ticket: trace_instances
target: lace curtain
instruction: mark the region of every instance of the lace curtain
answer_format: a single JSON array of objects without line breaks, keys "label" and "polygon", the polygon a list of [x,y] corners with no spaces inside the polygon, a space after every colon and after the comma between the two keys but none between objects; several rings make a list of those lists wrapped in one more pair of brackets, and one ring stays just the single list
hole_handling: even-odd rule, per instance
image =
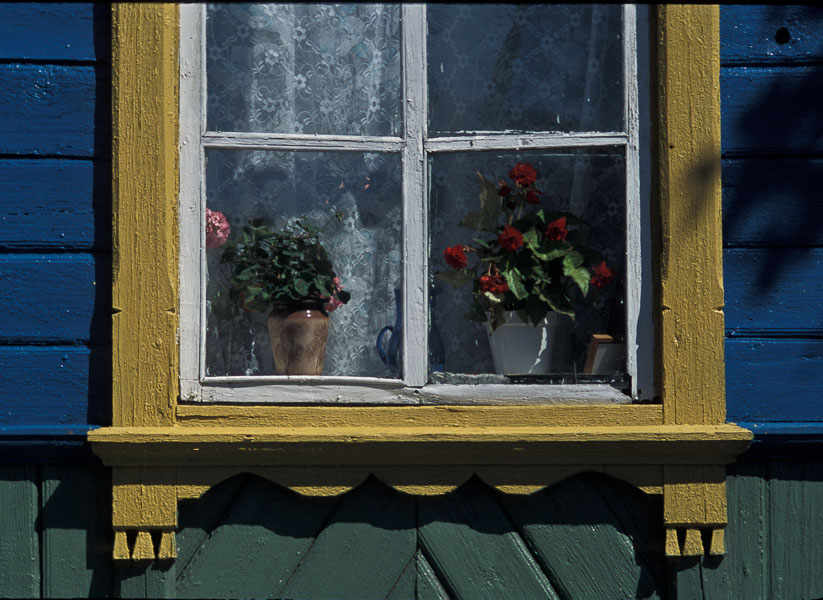
[{"label": "lace curtain", "polygon": [[[207,6],[207,125],[213,131],[402,136],[401,10],[399,5],[305,4],[215,4]],[[470,130],[617,131],[623,130],[622,21],[620,6],[562,5],[452,5],[428,4],[428,38],[429,135],[457,135]],[[344,211],[344,221],[323,237],[353,301],[333,314],[324,375],[391,376],[373,346],[380,328],[396,321],[393,289],[401,286],[402,192],[400,156],[392,153],[322,152],[288,152],[208,149],[206,191],[208,208],[225,213],[235,233],[248,219],[264,216],[276,223],[306,213],[317,223],[324,222],[333,207]],[[451,153],[429,157],[431,270],[443,269],[442,248],[472,234],[455,226],[466,212],[477,207],[476,169],[496,182],[518,161],[531,162],[541,171],[540,183],[555,209],[573,211],[592,224],[593,245],[623,272],[624,170],[622,149],[519,153]],[[244,313],[230,321],[220,321],[207,309],[207,374],[212,375],[274,374],[264,314]],[[469,294],[444,288],[438,295],[435,319],[446,348],[447,372],[494,372],[483,327],[465,322]],[[623,330],[619,285],[567,326],[575,343],[554,369],[566,372],[580,369],[590,331]],[[208,250],[207,303],[218,290],[228,289],[228,267],[219,264],[219,250]]]}]

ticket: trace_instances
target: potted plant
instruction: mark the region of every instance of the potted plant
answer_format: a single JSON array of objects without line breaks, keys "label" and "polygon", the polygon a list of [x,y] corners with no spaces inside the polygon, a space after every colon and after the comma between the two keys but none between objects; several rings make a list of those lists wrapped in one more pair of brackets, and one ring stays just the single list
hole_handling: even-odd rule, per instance
[{"label": "potted plant", "polygon": [[[443,249],[444,260],[452,270],[437,273],[440,279],[457,287],[472,282],[473,299],[467,319],[488,322],[489,339],[496,371],[507,374],[549,373],[552,340],[550,334],[560,314],[574,319],[574,295],[586,297],[591,287],[607,286],[615,277],[614,271],[584,244],[584,221],[569,213],[544,209],[541,205],[542,192],[536,186],[538,173],[531,164],[517,163],[509,173],[513,187],[501,179],[497,186],[477,172],[480,184],[480,211],[469,212],[459,225],[476,232],[471,244],[456,244]],[[475,256],[474,265],[469,266],[469,256]]]},{"label": "potted plant", "polygon": [[[220,293],[213,303],[213,311],[220,319],[233,318],[241,308],[251,311],[270,311],[267,320],[276,373],[282,375],[321,375],[329,326],[329,314],[350,300],[350,293],[344,290],[328,254],[320,241],[320,235],[327,225],[316,227],[304,216],[288,221],[279,229],[272,228],[264,219],[254,219],[244,226],[237,238],[228,240],[228,235],[219,219],[210,220],[207,209],[207,247],[219,247],[210,243],[209,239],[222,240],[223,251],[220,262],[231,265],[232,273],[227,299]],[[332,219],[342,220],[342,213],[336,211]]]}]

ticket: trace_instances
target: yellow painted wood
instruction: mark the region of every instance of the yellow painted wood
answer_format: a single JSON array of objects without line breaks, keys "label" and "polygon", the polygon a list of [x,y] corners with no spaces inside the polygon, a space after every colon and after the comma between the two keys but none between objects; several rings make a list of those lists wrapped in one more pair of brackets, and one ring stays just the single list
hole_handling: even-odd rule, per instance
[{"label": "yellow painted wood", "polygon": [[162,531],[158,551],[157,558],[161,560],[167,560],[176,558],[177,556],[174,531]]},{"label": "yellow painted wood", "polygon": [[701,556],[703,553],[703,547],[701,533],[699,529],[693,528],[687,528],[681,556]]},{"label": "yellow painted wood", "polygon": [[715,556],[720,556],[725,554],[725,528],[716,528],[712,530],[712,534],[709,554]]},{"label": "yellow painted wood", "polygon": [[[450,491],[475,474],[510,493],[531,493],[576,471],[597,470],[628,480],[645,491],[664,494],[667,554],[680,555],[677,528],[686,528],[683,553],[698,552],[699,527],[714,527],[710,552],[722,552],[726,512],[723,464],[743,450],[752,434],[724,422],[722,278],[720,247],[720,156],[718,8],[713,6],[663,6],[656,12],[659,176],[659,314],[661,406],[486,406],[320,407],[176,405],[179,387],[176,339],[178,295],[177,187],[178,183],[178,8],[168,4],[115,4],[113,8],[114,344],[113,427],[89,432],[92,447],[113,469],[114,558],[144,559],[155,556],[150,530],[161,530],[159,557],[173,558],[177,499],[195,498],[227,476],[251,471],[306,495],[335,495],[352,488],[373,473],[397,489],[420,495]],[[126,531],[137,532],[135,546],[130,553]]]},{"label": "yellow painted wood", "polygon": [[112,149],[113,205],[113,421],[115,425],[160,425],[173,423],[175,401],[178,395],[178,351],[176,345],[178,290],[177,200],[178,196],[178,87],[179,11],[177,5],[144,3],[115,3],[112,10],[113,145]]},{"label": "yellow painted wood", "polygon": [[661,390],[666,423],[722,423],[725,418],[724,378],[723,305],[721,226],[719,34],[719,8],[715,5],[663,5],[658,8],[657,25],[659,141],[660,287]]},{"label": "yellow painted wood", "polygon": [[153,528],[175,529],[177,523],[175,482],[176,476],[174,468],[164,467],[119,467],[112,470],[113,498],[113,507],[112,522],[115,529],[136,528],[146,529]]},{"label": "yellow painted wood", "polygon": [[662,407],[658,405],[522,406],[399,406],[373,407],[341,406],[276,406],[178,405],[177,420],[180,425],[191,426],[277,427],[314,428],[320,429],[339,426],[381,429],[395,427],[518,427],[528,424],[534,427],[550,427],[559,426],[576,427],[613,426],[652,426],[662,424]]},{"label": "yellow painted wood", "polygon": [[113,557],[116,560],[127,560],[131,559],[131,553],[128,546],[127,539],[127,533],[123,530],[115,530],[114,534]]},{"label": "yellow painted wood", "polygon": [[155,556],[154,548],[150,533],[147,531],[140,530],[137,534],[135,545],[131,558],[134,560],[153,560]]}]

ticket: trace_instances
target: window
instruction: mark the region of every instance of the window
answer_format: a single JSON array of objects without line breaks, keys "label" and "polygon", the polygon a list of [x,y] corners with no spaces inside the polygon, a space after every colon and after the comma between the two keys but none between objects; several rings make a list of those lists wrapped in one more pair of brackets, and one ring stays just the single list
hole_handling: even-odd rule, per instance
[{"label": "window", "polygon": [[[641,158],[648,163],[648,143],[641,154],[638,88],[637,43],[647,38],[645,9],[615,5],[340,5],[312,4],[183,6],[181,14],[181,244],[181,360],[182,398],[193,400],[375,402],[465,401],[503,401],[524,397],[512,382],[530,383],[529,402],[572,396],[611,403],[653,397],[651,346],[649,262],[648,182],[641,179]],[[580,217],[591,247],[619,273],[615,283],[577,303],[576,320],[560,318],[550,375],[509,378],[495,373],[485,324],[465,320],[471,304],[471,284],[456,289],[439,281],[434,273],[447,269],[442,250],[456,243],[472,244],[472,232],[457,225],[479,203],[477,171],[493,182],[502,181],[516,162],[536,166],[545,210],[566,211]],[[263,217],[277,226],[302,215],[319,225],[339,210],[343,218],[324,231],[323,241],[352,300],[332,316],[323,376],[281,377],[275,372],[265,314],[235,310],[223,318],[232,271],[216,248],[202,250],[205,209],[225,214],[235,235],[252,219]],[[626,343],[625,370],[604,377],[582,375],[588,342],[595,333],[610,333]],[[386,325],[402,328],[396,366],[381,359],[375,342]],[[574,389],[547,383],[582,383]]]},{"label": "window", "polygon": [[[752,433],[725,422],[720,214],[719,10],[708,5],[660,5],[652,21],[655,44],[656,213],[651,222],[660,231],[654,313],[659,325],[660,404],[568,406],[308,406],[275,404],[248,406],[180,402],[180,390],[192,390],[192,381],[181,381],[177,365],[198,357],[197,343],[179,334],[193,305],[178,277],[180,268],[200,264],[178,229],[180,202],[177,183],[199,170],[198,155],[179,151],[199,139],[178,130],[179,89],[189,85],[198,62],[178,61],[178,46],[192,39],[191,21],[178,18],[190,6],[144,3],[117,3],[112,7],[113,51],[113,362],[112,425],[88,432],[91,448],[112,471],[112,509],[115,559],[174,558],[177,500],[195,497],[234,473],[252,471],[303,494],[338,494],[359,484],[371,473],[405,493],[443,494],[475,475],[506,493],[528,493],[575,472],[596,469],[624,479],[647,492],[663,495],[667,555],[723,554],[726,517],[725,466],[746,448]],[[333,381],[303,389],[309,402],[331,389],[355,397],[357,386],[335,386]]]}]

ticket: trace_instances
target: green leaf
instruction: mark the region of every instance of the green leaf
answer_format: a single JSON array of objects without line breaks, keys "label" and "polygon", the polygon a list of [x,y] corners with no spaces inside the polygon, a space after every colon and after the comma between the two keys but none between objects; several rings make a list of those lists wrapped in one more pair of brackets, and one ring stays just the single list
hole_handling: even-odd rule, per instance
[{"label": "green leaf", "polygon": [[527,298],[525,310],[527,312],[532,324],[537,324],[544,319],[546,315],[549,311],[549,307],[543,302],[542,302],[538,296],[532,294]]},{"label": "green leaf", "polygon": [[587,294],[591,277],[589,270],[584,267],[578,267],[569,273],[569,275],[578,286],[584,296]]},{"label": "green leaf", "polygon": [[552,311],[569,316],[574,320],[574,312],[570,302],[564,291],[556,290],[551,290],[546,293],[540,293],[539,295],[540,299],[550,306]]},{"label": "green leaf", "polygon": [[508,284],[510,290],[517,299],[521,300],[528,295],[519,272],[515,269],[508,269],[501,272]]},{"label": "green leaf", "polygon": [[463,220],[458,223],[459,226],[467,228],[476,231],[480,229],[480,222],[481,216],[479,212],[473,211],[468,212]]},{"label": "green leaf", "polygon": [[218,292],[212,299],[210,304],[212,313],[219,319],[224,320],[230,320],[238,314],[239,310],[236,301],[233,301],[228,295]]},{"label": "green leaf", "polygon": [[475,300],[472,304],[469,312],[464,316],[468,320],[482,322],[487,320],[487,315],[483,308],[478,301]]},{"label": "green leaf", "polygon": [[310,283],[302,279],[295,279],[293,282],[293,286],[295,291],[301,298],[309,295],[310,289]]},{"label": "green leaf", "polygon": [[437,278],[446,283],[455,287],[459,287],[470,281],[474,278],[473,272],[467,269],[459,269],[461,270],[445,271],[441,271],[436,273]]},{"label": "green leaf", "polygon": [[538,237],[537,232],[533,227],[522,232],[525,245],[534,251],[538,246]]},{"label": "green leaf", "polygon": [[563,263],[564,275],[570,276],[572,271],[573,271],[578,267],[583,264],[583,257],[578,251],[572,251],[565,255],[563,259]]},{"label": "green leaf", "polygon": [[480,214],[479,229],[490,232],[495,232],[497,227],[502,204],[498,191],[495,185],[486,179],[478,172],[477,173],[480,183],[480,203],[481,207]]}]

